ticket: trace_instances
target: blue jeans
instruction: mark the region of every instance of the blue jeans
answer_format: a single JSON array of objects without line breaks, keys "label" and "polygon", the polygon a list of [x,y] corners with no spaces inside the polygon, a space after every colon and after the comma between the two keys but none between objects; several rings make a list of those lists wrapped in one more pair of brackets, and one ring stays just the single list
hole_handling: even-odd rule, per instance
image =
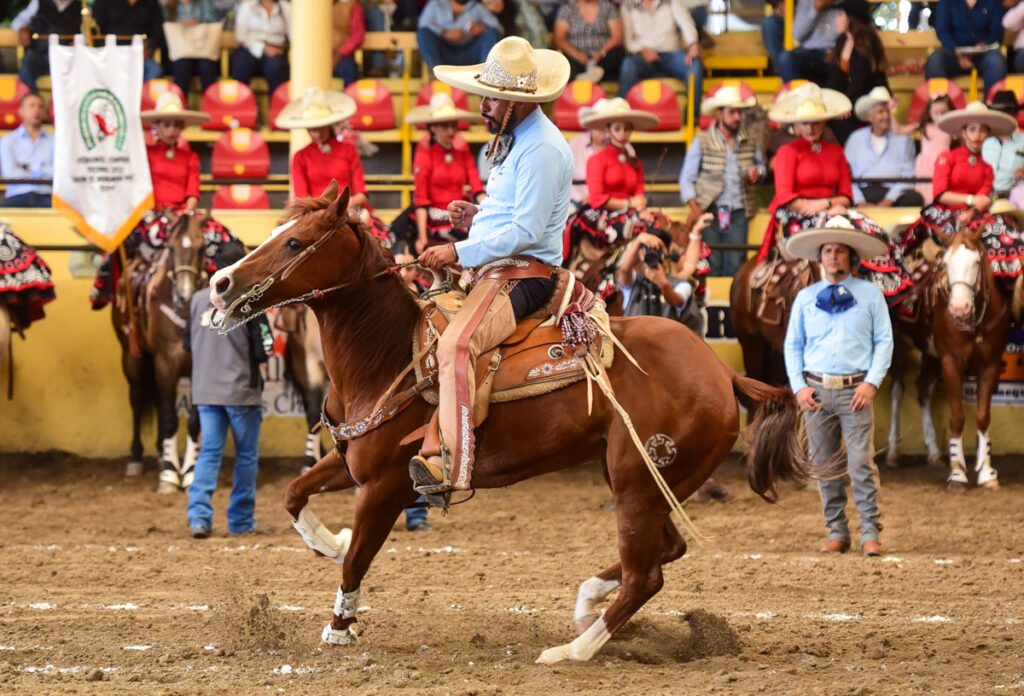
[{"label": "blue jeans", "polygon": [[806,79],[821,84],[825,83],[828,75],[824,60],[827,53],[824,49],[812,49],[796,48],[789,51],[783,51],[774,62],[776,74],[785,82],[797,79]]},{"label": "blue jeans", "polygon": [[[822,404],[819,411],[805,413],[810,454],[816,468],[823,469],[842,454],[840,435],[845,442],[847,455],[847,470],[852,484],[854,501],[860,517],[860,542],[878,541],[882,526],[879,521],[880,514],[877,502],[878,488],[878,472],[873,460],[873,412],[870,406],[856,411],[852,410],[850,403],[856,388],[831,389],[815,386],[815,398]],[[845,509],[847,498],[845,479],[841,478],[819,482],[828,537],[850,543],[850,536]]]},{"label": "blue jeans", "polygon": [[220,75],[220,65],[217,61],[206,59],[179,59],[171,63],[174,81],[186,96],[190,93],[193,77],[198,74],[202,87],[203,93],[210,86],[217,81]]},{"label": "blue jeans", "polygon": [[[949,48],[943,47],[935,51],[928,57],[925,67],[925,79],[940,78],[952,78],[965,74],[967,71],[960,67],[956,53]],[[1007,71],[1006,61],[1001,51],[997,49],[985,52],[972,58],[973,64],[984,82],[985,95],[996,82],[1006,77]]]},{"label": "blue jeans", "polygon": [[703,91],[704,67],[701,58],[695,58],[690,65],[686,65],[686,50],[659,53],[659,60],[649,64],[641,54],[628,55],[622,63],[619,84],[619,96],[624,98],[632,87],[639,82],[660,73],[679,79],[688,85],[688,78],[692,74],[694,78],[694,108],[695,118],[699,118]]},{"label": "blue jeans", "polygon": [[[418,524],[427,521],[428,508],[424,507],[411,507],[405,509],[406,527],[407,529],[411,529]],[[425,496],[420,496],[416,501],[421,503],[426,502]]]},{"label": "blue jeans", "polygon": [[335,64],[332,73],[333,77],[342,79],[345,87],[359,79],[359,71],[353,56],[341,56]]},{"label": "blue jeans", "polygon": [[19,79],[34,93],[38,92],[36,82],[37,78],[49,74],[50,70],[49,64],[48,53],[47,49],[37,50],[34,46],[27,49],[24,54],[18,72]]},{"label": "blue jeans", "polygon": [[778,71],[777,66],[780,57],[784,51],[784,18],[776,12],[763,20],[762,27],[762,35],[763,43],[777,74]]},{"label": "blue jeans", "polygon": [[253,77],[258,73],[264,77],[268,85],[268,94],[272,95],[277,86],[289,80],[289,67],[286,55],[256,57],[246,48],[240,47],[231,54],[229,71],[231,78],[249,85]]},{"label": "blue jeans", "polygon": [[[719,225],[717,205],[713,205],[707,210],[714,215],[711,225],[704,229],[703,234],[704,241],[713,248],[716,243],[737,244],[746,244],[748,235],[748,222],[743,209],[736,209],[731,211],[729,228],[722,229]],[[710,265],[710,276],[732,277],[745,260],[746,254],[742,251],[733,251],[713,250],[708,260]]]},{"label": "blue jeans", "polygon": [[[374,32],[385,31],[386,27],[386,21],[384,13],[378,5],[367,3],[363,7],[366,30]],[[363,56],[363,65],[364,69],[370,69],[377,68],[386,70],[387,66],[387,56],[386,52],[380,51],[374,51],[368,52],[364,51]]]},{"label": "blue jeans", "polygon": [[190,527],[212,526],[213,509],[210,500],[216,486],[228,429],[230,427],[236,450],[232,491],[227,512],[228,532],[235,534],[246,533],[255,528],[254,512],[258,461],[259,436],[262,419],[262,406],[220,406],[199,404],[198,408],[202,436],[201,449],[196,463],[194,480],[189,490],[188,519]]},{"label": "blue jeans", "polygon": [[51,193],[27,192],[18,195],[6,197],[0,205],[0,207],[48,208],[52,207]]},{"label": "blue jeans", "polygon": [[153,79],[159,78],[164,74],[161,65],[151,58],[144,61],[143,82]]},{"label": "blue jeans", "polygon": [[416,31],[420,54],[431,70],[437,65],[445,64],[456,65],[472,65],[485,62],[489,51],[497,41],[501,39],[501,33],[496,29],[489,27],[478,36],[466,44],[454,44],[448,41],[441,36],[426,28],[420,28]]},{"label": "blue jeans", "polygon": [[689,11],[694,22],[698,30],[706,30],[709,16],[709,7],[705,5],[690,8]]}]

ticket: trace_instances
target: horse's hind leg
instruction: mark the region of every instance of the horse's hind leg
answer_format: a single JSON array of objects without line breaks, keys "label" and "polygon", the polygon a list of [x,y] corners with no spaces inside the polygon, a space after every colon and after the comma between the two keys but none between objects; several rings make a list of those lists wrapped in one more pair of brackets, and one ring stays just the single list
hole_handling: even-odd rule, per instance
[{"label": "horse's hind leg", "polygon": [[[581,584],[578,591],[574,614],[574,625],[578,636],[582,634],[600,617],[596,607],[621,585],[622,569],[620,562],[601,573],[588,579]],[[685,541],[672,521],[667,520],[663,530],[663,548],[660,563],[665,565],[683,556],[687,548]]]},{"label": "horse's hind leg", "polygon": [[285,507],[294,520],[293,525],[311,549],[339,563],[343,562],[349,546],[352,532],[347,528],[336,534],[326,528],[311,509],[307,507],[309,499],[314,494],[346,489],[356,485],[346,468],[342,453],[332,450],[310,469],[290,482],[287,487],[285,497]]},{"label": "horse's hind leg", "polygon": [[141,422],[147,403],[147,385],[143,369],[142,360],[131,356],[127,348],[123,348],[122,367],[129,384],[129,394],[132,413],[132,438],[130,450],[130,459],[126,467],[125,475],[133,477],[140,476],[143,471],[143,447],[141,437]]}]

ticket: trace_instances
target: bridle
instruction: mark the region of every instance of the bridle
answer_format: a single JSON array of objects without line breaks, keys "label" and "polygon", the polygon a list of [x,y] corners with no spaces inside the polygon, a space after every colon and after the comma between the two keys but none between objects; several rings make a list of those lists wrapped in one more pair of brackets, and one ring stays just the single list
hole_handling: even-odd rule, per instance
[{"label": "bridle", "polygon": [[[981,269],[980,264],[988,263],[987,255],[982,251],[971,249],[961,243],[964,247],[979,254],[979,269],[973,282],[965,280],[949,280],[948,264],[943,260],[942,266],[939,270],[941,278],[945,279],[945,293],[947,302],[952,293],[952,289],[958,285],[968,288],[972,296],[972,309],[969,318],[961,319],[954,317],[952,319],[954,327],[959,330],[970,333],[976,332],[984,318],[988,307],[990,296],[989,286],[985,281],[985,274]],[[1006,309],[1005,305],[1003,311],[993,319],[990,325],[997,323]]]}]

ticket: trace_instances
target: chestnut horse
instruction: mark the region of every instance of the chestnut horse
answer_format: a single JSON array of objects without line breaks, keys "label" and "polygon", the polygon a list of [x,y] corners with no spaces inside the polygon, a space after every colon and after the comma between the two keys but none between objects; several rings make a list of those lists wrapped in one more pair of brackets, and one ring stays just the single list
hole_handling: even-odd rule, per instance
[{"label": "chestnut horse", "polygon": [[[347,219],[348,189],[340,197],[333,183],[321,198],[296,201],[288,210],[287,222],[243,260],[218,272],[212,279],[213,301],[229,316],[255,316],[268,307],[295,301],[307,301],[319,323],[330,382],[325,417],[334,423],[353,422],[378,411],[381,397],[398,378],[398,389],[413,388],[414,376],[401,377],[412,359],[412,337],[422,309],[392,269],[393,259],[363,225]],[[472,483],[475,488],[505,487],[518,481],[587,462],[606,460],[618,524],[620,562],[581,584],[575,612],[576,641],[543,651],[538,661],[549,664],[565,659],[587,660],[663,586],[662,565],[683,556],[688,546],[669,517],[670,508],[634,445],[626,425],[608,401],[598,396],[588,414],[588,384],[580,382],[526,401],[492,404],[488,419],[476,429],[477,451]],[[764,405],[749,435],[748,477],[752,490],[772,502],[780,481],[809,475],[811,468],[798,437],[799,414],[792,393],[741,376],[725,365],[701,339],[677,322],[651,317],[612,320],[612,330],[645,372],[620,355],[606,372],[621,405],[636,418],[635,426],[676,498],[681,500],[694,493],[730,451],[740,431],[736,394],[744,394]],[[351,643],[361,582],[401,511],[417,499],[407,468],[418,446],[402,439],[428,422],[433,408],[414,395],[390,416],[348,439],[288,486],[284,505],[309,546],[344,565],[332,620],[321,633],[325,643]],[[321,525],[306,505],[313,494],[353,487],[361,486],[352,527],[334,535]],[[595,606],[621,586],[621,592],[601,618]]]},{"label": "chestnut horse", "polygon": [[965,423],[962,395],[964,378],[972,372],[977,378],[977,424],[978,438],[975,468],[977,485],[991,489],[998,488],[997,472],[991,465],[991,447],[988,431],[991,415],[991,399],[998,385],[1004,350],[1008,341],[1011,321],[1010,302],[996,281],[982,237],[982,225],[972,228],[960,228],[953,236],[933,281],[934,305],[932,316],[934,343],[950,408],[950,471],[947,482],[951,489],[963,489],[968,482],[962,437]]},{"label": "chestnut horse", "polygon": [[[150,269],[151,273],[134,293],[138,347],[132,346],[123,283],[117,288],[117,301],[112,304],[112,323],[122,349],[122,368],[129,383],[132,420],[131,458],[127,470],[128,475],[141,475],[143,448],[140,435],[142,417],[150,403],[155,403],[158,417],[158,447],[160,460],[158,492],[171,493],[187,488],[191,483],[195,461],[198,454],[198,418],[194,408],[189,419],[189,436],[184,464],[179,459],[176,434],[178,426],[176,397],[179,378],[191,375],[191,359],[182,346],[183,330],[187,324],[190,300],[198,284],[205,281],[204,261],[206,256],[203,228],[209,214],[175,216],[166,212],[171,223],[168,244],[159,254]],[[129,264],[126,274],[141,273],[142,261]]]}]

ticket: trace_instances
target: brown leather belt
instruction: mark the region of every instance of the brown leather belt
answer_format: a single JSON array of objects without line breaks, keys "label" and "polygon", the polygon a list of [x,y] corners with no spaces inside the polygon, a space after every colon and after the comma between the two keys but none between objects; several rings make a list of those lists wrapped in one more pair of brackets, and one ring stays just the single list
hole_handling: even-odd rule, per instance
[{"label": "brown leather belt", "polygon": [[846,388],[857,385],[863,382],[866,376],[866,372],[857,373],[845,375],[821,375],[809,372],[804,372],[804,377],[807,382],[830,389],[839,389]]},{"label": "brown leather belt", "polygon": [[508,280],[519,280],[529,278],[546,278],[551,276],[553,270],[551,266],[531,257],[523,256],[512,256],[495,260],[482,265],[472,270],[470,280],[470,286],[475,285],[481,281],[489,279]]}]

